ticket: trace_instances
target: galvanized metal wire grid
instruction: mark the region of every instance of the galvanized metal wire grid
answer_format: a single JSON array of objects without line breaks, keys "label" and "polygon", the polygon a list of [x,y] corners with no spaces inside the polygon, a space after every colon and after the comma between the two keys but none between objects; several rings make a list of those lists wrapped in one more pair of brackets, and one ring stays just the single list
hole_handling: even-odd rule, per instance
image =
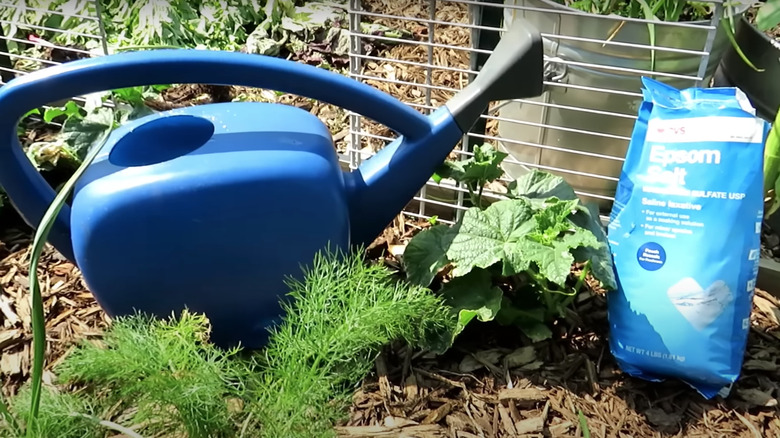
[{"label": "galvanized metal wire grid", "polygon": [[[725,35],[717,27],[725,11],[721,1],[712,1],[712,18],[703,22],[654,22],[611,15],[586,15],[570,9],[551,6],[543,0],[505,0],[501,3],[473,0],[399,0],[379,2],[375,0],[350,0],[350,76],[388,92],[425,114],[439,106],[468,84],[480,67],[478,58],[491,54],[491,47],[481,47],[480,40],[488,33],[504,32],[514,17],[523,16],[539,29],[545,42],[545,93],[539,98],[496,102],[459,144],[454,153],[459,158],[471,155],[471,145],[488,142],[511,154],[505,161],[507,174],[516,175],[533,168],[550,171],[567,179],[586,202],[597,202],[606,216],[612,200],[641,95],[639,76],[650,76],[678,87],[706,86],[717,65],[716,49],[723,50]],[[446,223],[455,220],[467,207],[464,203],[466,189],[446,180],[439,184],[429,181],[405,212],[410,216],[426,218],[436,215]],[[356,114],[350,114],[350,141],[345,159],[352,168],[397,137],[393,133]],[[504,19],[498,24],[486,24],[480,17],[488,11],[499,11]],[[485,197],[502,198],[502,186],[496,185],[485,192]],[[645,37],[617,36],[628,29],[645,31]],[[582,78],[594,72],[602,78],[592,84]],[[652,44],[647,39],[649,22],[654,28],[656,37]],[[645,57],[656,63],[652,70],[642,61]],[[460,19],[453,19],[452,11],[461,10]],[[391,30],[412,29],[411,35]],[[608,38],[588,36],[604,34],[610,34]],[[627,56],[638,57],[633,64]],[[468,38],[452,38],[466,33]]]},{"label": "galvanized metal wire grid", "polygon": [[[44,9],[41,2],[38,6],[29,6],[26,1],[0,0],[0,87],[15,77],[23,76],[32,72],[80,58],[105,55],[107,51],[106,37],[100,15],[100,0],[71,1]],[[96,22],[101,31],[97,33],[87,33],[76,30],[61,29],[50,25],[41,25],[38,20],[31,20],[43,16],[47,17],[60,16],[64,20],[75,20]],[[73,37],[88,41],[92,49],[53,42],[57,35]],[[84,102],[83,97],[78,96],[71,99],[78,102]],[[49,38],[41,38],[41,35],[49,35]]]}]

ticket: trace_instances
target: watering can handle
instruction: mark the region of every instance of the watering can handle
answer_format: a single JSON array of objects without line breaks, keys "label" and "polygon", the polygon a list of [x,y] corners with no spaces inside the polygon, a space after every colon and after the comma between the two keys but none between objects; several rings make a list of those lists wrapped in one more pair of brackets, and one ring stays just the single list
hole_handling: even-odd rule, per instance
[{"label": "watering can handle", "polygon": [[[55,193],[27,158],[18,140],[16,129],[19,121],[27,111],[55,101],[102,91],[138,86],[177,83],[195,83],[233,85],[270,89],[309,97],[347,109],[372,119],[398,132],[408,139],[421,138],[430,132],[430,123],[426,117],[398,100],[372,87],[336,73],[312,66],[273,57],[232,52],[182,49],[131,52],[75,61],[39,70],[13,80],[0,88],[0,139],[5,138],[0,144],[0,184],[26,222],[32,226],[39,224]],[[70,235],[70,208],[66,205],[62,209],[50,232],[49,241],[67,258],[74,260]]]}]

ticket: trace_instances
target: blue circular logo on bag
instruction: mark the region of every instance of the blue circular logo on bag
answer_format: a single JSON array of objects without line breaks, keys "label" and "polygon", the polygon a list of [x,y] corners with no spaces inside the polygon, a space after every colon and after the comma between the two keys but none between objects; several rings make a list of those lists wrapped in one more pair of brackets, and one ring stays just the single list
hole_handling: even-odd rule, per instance
[{"label": "blue circular logo on bag", "polygon": [[655,271],[661,268],[665,264],[666,258],[665,250],[658,244],[654,242],[648,242],[640,247],[637,253],[637,258],[640,266],[646,270],[651,271]]}]

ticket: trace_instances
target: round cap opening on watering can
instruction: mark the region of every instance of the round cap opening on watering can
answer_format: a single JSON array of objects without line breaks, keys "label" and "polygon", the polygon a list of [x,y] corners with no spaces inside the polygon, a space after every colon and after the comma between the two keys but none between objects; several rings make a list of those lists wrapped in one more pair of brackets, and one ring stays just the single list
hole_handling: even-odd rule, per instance
[{"label": "round cap opening on watering can", "polygon": [[144,166],[164,162],[192,152],[206,143],[213,135],[215,128],[210,120],[200,117],[189,115],[172,115],[161,117],[141,124],[119,140],[114,146],[109,157],[110,162],[119,166]]}]

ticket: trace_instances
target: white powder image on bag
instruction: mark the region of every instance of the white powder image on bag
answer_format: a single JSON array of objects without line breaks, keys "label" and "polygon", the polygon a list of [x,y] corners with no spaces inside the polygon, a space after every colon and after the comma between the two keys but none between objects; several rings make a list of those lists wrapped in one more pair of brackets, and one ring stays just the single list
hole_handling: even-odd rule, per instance
[{"label": "white powder image on bag", "polygon": [[701,286],[693,278],[687,277],[676,283],[668,289],[667,295],[677,309],[697,330],[701,331],[717,319],[725,310],[728,305],[732,303],[734,298],[728,286],[721,280],[716,281],[706,289]]}]

